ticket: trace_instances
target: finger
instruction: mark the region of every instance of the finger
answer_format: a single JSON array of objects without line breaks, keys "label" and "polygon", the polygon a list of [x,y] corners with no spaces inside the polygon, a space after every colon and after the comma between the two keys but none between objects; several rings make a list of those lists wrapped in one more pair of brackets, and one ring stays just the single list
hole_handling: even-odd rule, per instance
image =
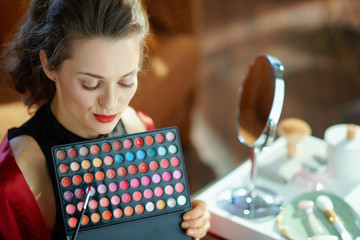
[{"label": "finger", "polygon": [[183,215],[183,219],[186,220],[194,219],[198,218],[203,215],[205,211],[207,211],[206,203],[200,200],[194,200],[193,199],[192,204],[193,209],[187,212]]},{"label": "finger", "polygon": [[210,227],[210,223],[208,222],[204,227],[200,228],[190,228],[186,230],[186,234],[189,236],[196,238],[204,238],[202,237],[206,236],[207,232]]},{"label": "finger", "polygon": [[181,225],[183,229],[184,228],[199,228],[205,226],[210,220],[210,214],[207,210],[202,216],[196,219],[192,220],[184,220]]}]

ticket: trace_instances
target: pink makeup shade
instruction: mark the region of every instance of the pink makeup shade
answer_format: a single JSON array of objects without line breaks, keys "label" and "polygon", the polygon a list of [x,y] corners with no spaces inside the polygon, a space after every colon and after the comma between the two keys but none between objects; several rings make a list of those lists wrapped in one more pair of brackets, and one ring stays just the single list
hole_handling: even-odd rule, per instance
[{"label": "pink makeup shade", "polygon": [[159,167],[159,165],[157,161],[152,161],[150,164],[150,169],[153,171],[157,171]]},{"label": "pink makeup shade", "polygon": [[167,169],[169,166],[170,165],[169,160],[165,159],[163,159],[160,161],[160,165],[163,169]]},{"label": "pink makeup shade", "polygon": [[79,149],[79,154],[84,157],[86,157],[89,153],[89,149],[86,147],[84,146]]},{"label": "pink makeup shade", "polygon": [[115,195],[111,197],[111,201],[112,205],[119,205],[121,201],[120,197],[116,195]]},{"label": "pink makeup shade", "polygon": [[76,158],[78,154],[76,149],[74,148],[72,148],[68,150],[68,156],[71,158]]},{"label": "pink makeup shade", "polygon": [[97,191],[101,194],[105,194],[107,192],[107,188],[105,184],[101,184],[97,187]]},{"label": "pink makeup shade", "polygon": [[125,167],[120,167],[119,169],[118,167],[117,174],[121,177],[125,177],[127,175],[127,171]]},{"label": "pink makeup shade", "polygon": [[133,144],[131,140],[130,139],[126,139],[125,141],[124,139],[123,146],[127,149],[128,149],[132,148]]},{"label": "pink makeup shade", "polygon": [[138,178],[133,178],[132,180],[131,178],[130,185],[134,188],[138,188],[140,186],[140,182]]},{"label": "pink makeup shade", "polygon": [[145,143],[148,145],[153,145],[154,141],[154,138],[151,136],[149,135],[145,137]]},{"label": "pink makeup shade", "polygon": [[105,208],[109,206],[110,202],[108,198],[106,197],[104,197],[100,199],[100,206],[104,207]]},{"label": "pink makeup shade", "polygon": [[171,165],[174,167],[178,167],[180,163],[180,161],[177,157],[173,157],[171,160]]},{"label": "pink makeup shade", "polygon": [[156,183],[157,184],[161,182],[161,176],[158,174],[154,174],[152,177],[152,182]]},{"label": "pink makeup shade", "polygon": [[111,145],[108,143],[104,143],[102,146],[102,151],[106,153],[110,152],[111,150]]},{"label": "pink makeup shade", "polygon": [[175,140],[175,134],[172,132],[168,132],[167,131],[166,136],[167,141],[170,141],[171,142]]},{"label": "pink makeup shade", "polygon": [[113,212],[114,217],[117,218],[121,218],[123,216],[123,212],[120,208],[116,208]]},{"label": "pink makeup shade", "polygon": [[83,198],[85,195],[85,193],[83,189],[79,188],[75,190],[75,197],[79,199]]},{"label": "pink makeup shade", "polygon": [[76,207],[72,204],[68,204],[66,207],[66,212],[71,215],[75,213],[76,209]]},{"label": "pink makeup shade", "polygon": [[156,187],[154,191],[154,194],[158,197],[159,197],[163,196],[164,192],[163,188],[161,187]]},{"label": "pink makeup shade", "polygon": [[179,170],[175,170],[173,173],[173,177],[178,180],[181,179],[182,175],[182,172]]},{"label": "pink makeup shade", "polygon": [[67,164],[61,164],[59,167],[59,171],[64,174],[68,172],[69,169]]},{"label": "pink makeup shade", "polygon": [[98,202],[97,201],[93,199],[94,200],[90,200],[89,203],[89,208],[93,209],[97,209],[98,207]]},{"label": "pink makeup shade", "polygon": [[174,192],[174,187],[170,185],[167,185],[165,188],[165,193],[168,195],[172,195]]},{"label": "pink makeup shade", "polygon": [[121,142],[120,141],[116,141],[114,142],[113,142],[112,146],[115,151],[117,151],[121,150],[122,146]]},{"label": "pink makeup shade", "polygon": [[113,163],[114,162],[113,157],[109,156],[107,156],[104,158],[104,162],[107,166],[111,166]]},{"label": "pink makeup shade", "polygon": [[171,174],[170,172],[164,172],[162,175],[162,179],[167,182],[171,181],[171,177],[172,179]]},{"label": "pink makeup shade", "polygon": [[97,145],[93,145],[90,147],[90,151],[93,155],[97,155],[100,151],[100,147]]},{"label": "pink makeup shade", "polygon": [[153,196],[153,191],[151,189],[148,189],[144,190],[144,197],[148,199],[151,199]]},{"label": "pink makeup shade", "polygon": [[114,192],[116,192],[118,189],[118,187],[117,183],[113,182],[109,184],[109,191]]},{"label": "pink makeup shade", "polygon": [[136,166],[137,165],[130,165],[128,168],[128,172],[133,175],[135,175],[136,174],[138,170]]},{"label": "pink makeup shade", "polygon": [[141,200],[143,196],[141,192],[139,191],[135,191],[133,194],[133,199],[136,201],[140,201]]},{"label": "pink makeup shade", "polygon": [[61,161],[65,159],[66,158],[66,154],[65,151],[61,150],[59,151],[58,151],[56,155],[57,159]]},{"label": "pink makeup shade", "polygon": [[116,173],[114,169],[108,169],[106,172],[106,174],[107,178],[112,179],[116,176]]},{"label": "pink makeup shade", "polygon": [[159,143],[163,143],[165,139],[164,135],[160,133],[158,133],[155,137],[155,141]]},{"label": "pink makeup shade", "polygon": [[77,206],[78,211],[81,211],[83,207],[84,203],[84,201],[83,203],[82,201],[78,203]]},{"label": "pink makeup shade", "polygon": [[183,192],[184,190],[184,185],[181,183],[177,183],[175,186],[175,191],[179,193]]},{"label": "pink makeup shade", "polygon": [[127,203],[129,203],[130,202],[132,198],[130,194],[128,193],[126,193],[122,195],[122,202]]},{"label": "pink makeup shade", "polygon": [[122,180],[119,185],[122,190],[127,190],[129,187],[129,182],[126,180]]},{"label": "pink makeup shade", "polygon": [[70,169],[75,172],[79,171],[80,169],[80,164],[77,162],[72,162],[70,165]]},{"label": "pink makeup shade", "polygon": [[149,177],[147,176],[145,176],[141,178],[141,184],[145,186],[148,186],[149,185],[151,181]]}]

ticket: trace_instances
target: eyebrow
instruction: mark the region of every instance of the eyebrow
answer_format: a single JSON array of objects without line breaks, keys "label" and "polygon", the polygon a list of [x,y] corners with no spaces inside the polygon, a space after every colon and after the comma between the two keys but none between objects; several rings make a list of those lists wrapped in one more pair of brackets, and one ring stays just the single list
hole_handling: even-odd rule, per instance
[{"label": "eyebrow", "polygon": [[[95,78],[101,79],[105,79],[106,78],[97,74],[95,74],[88,72],[78,72],[75,74],[81,75],[85,75]],[[123,77],[121,78],[126,77],[133,74],[134,73],[138,71],[138,69],[136,69],[122,76]]]}]

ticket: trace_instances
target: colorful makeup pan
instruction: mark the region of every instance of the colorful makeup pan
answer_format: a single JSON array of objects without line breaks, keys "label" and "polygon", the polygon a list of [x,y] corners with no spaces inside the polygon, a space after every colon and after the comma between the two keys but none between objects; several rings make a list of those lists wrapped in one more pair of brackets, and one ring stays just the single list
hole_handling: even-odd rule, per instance
[{"label": "colorful makeup pan", "polygon": [[55,167],[55,171],[66,234],[70,239],[74,231],[80,212],[85,200],[86,190],[91,185],[90,199],[76,239],[98,239],[106,237],[112,237],[119,239],[191,239],[180,226],[182,221],[182,215],[191,209],[190,197],[178,130],[175,126],[162,129],[117,137],[92,140],[53,147],[52,151]]}]

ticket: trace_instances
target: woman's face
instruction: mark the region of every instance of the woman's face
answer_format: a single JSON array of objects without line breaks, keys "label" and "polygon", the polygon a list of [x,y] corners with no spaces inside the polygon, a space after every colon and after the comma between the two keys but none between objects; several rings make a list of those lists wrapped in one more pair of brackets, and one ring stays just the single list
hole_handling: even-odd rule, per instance
[{"label": "woman's face", "polygon": [[111,132],[118,122],[122,114],[137,90],[137,74],[139,70],[139,65],[140,51],[139,40],[135,37],[119,39],[96,38],[89,40],[75,40],[72,47],[73,50],[71,59],[65,60],[62,64],[60,70],[55,72],[56,91],[54,99],[51,104],[51,109],[58,120],[65,128],[78,135],[85,138],[92,138],[96,137],[100,134],[105,134]]}]

